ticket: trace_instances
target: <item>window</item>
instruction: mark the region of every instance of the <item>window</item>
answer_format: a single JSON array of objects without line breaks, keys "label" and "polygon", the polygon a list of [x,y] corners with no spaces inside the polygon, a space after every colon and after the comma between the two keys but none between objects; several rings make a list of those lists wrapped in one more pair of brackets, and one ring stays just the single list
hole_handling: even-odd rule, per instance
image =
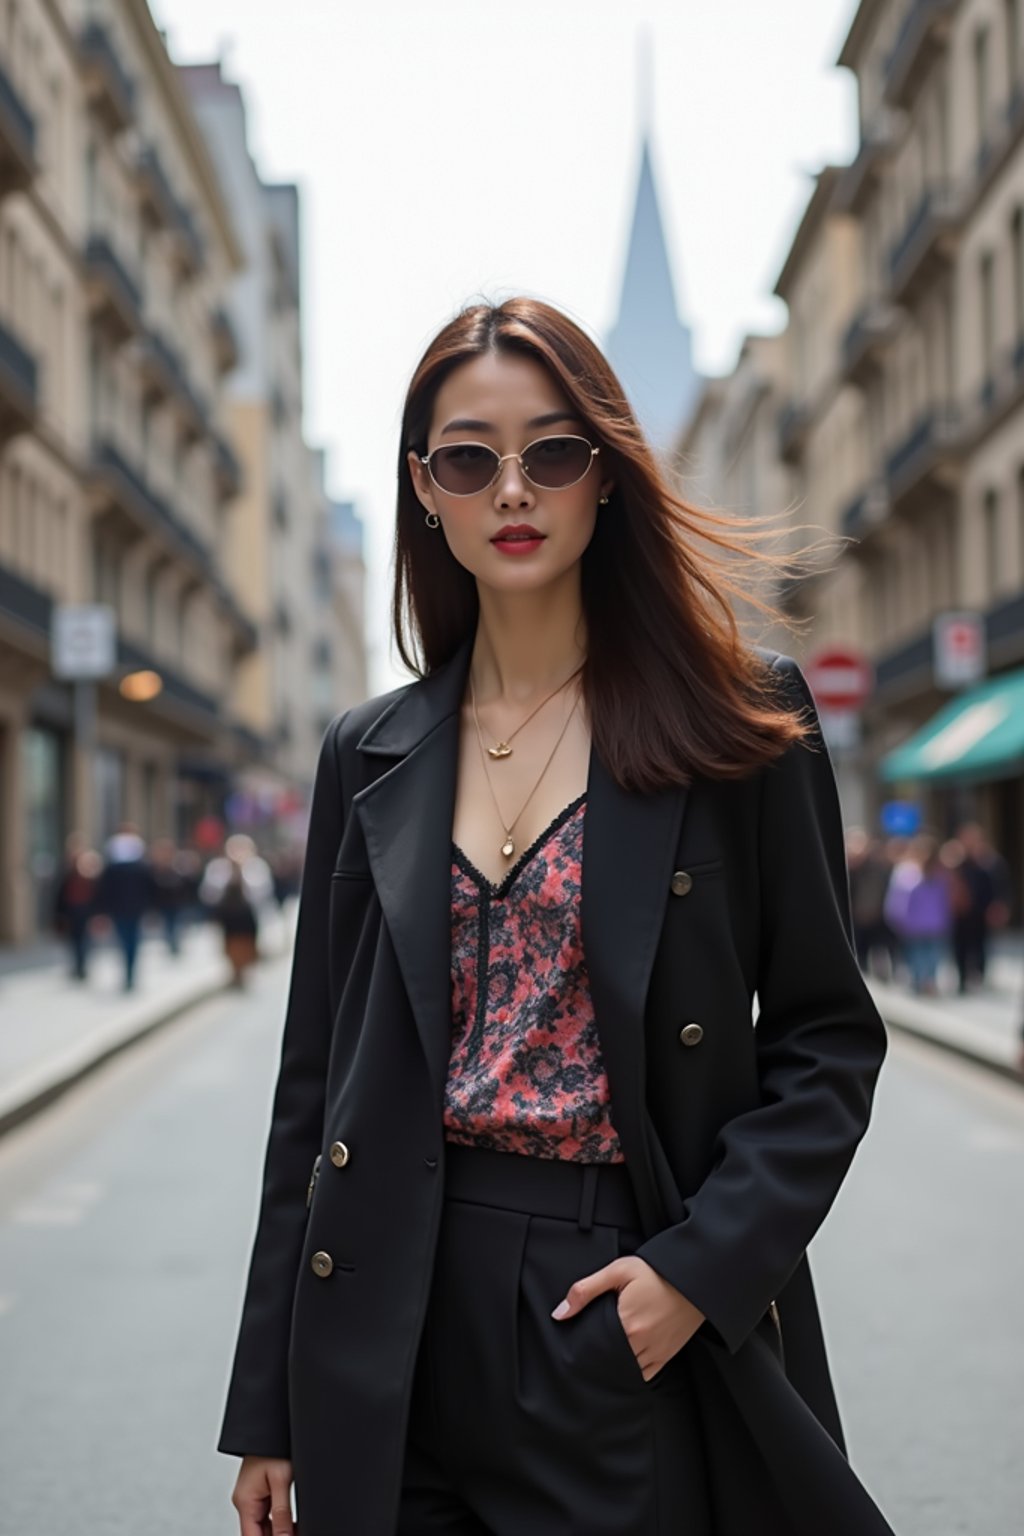
[{"label": "window", "polygon": [[980,142],[984,142],[987,136],[990,118],[989,65],[989,30],[987,25],[977,28],[974,37],[975,104],[977,136]]},{"label": "window", "polygon": [[1020,0],[1004,0],[1004,9],[1008,79],[1008,88],[1011,98],[1020,81],[1020,59],[1021,31]]},{"label": "window", "polygon": [[985,557],[986,595],[991,596],[997,591],[1000,585],[999,554],[999,497],[996,489],[990,488],[985,492],[983,515],[983,533]]},{"label": "window", "polygon": [[1011,220],[1011,237],[1014,337],[1019,342],[1024,336],[1024,205],[1018,205],[1013,212]]},{"label": "window", "polygon": [[986,383],[991,380],[994,372],[994,335],[995,321],[994,298],[994,255],[990,250],[982,254],[979,263],[980,308],[983,378]]}]

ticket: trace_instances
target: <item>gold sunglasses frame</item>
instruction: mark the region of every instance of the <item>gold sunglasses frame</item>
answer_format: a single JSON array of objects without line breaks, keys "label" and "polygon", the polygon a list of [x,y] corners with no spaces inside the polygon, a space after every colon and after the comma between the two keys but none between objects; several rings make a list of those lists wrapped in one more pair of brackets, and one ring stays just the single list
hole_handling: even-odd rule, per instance
[{"label": "gold sunglasses frame", "polygon": [[[493,454],[494,450],[490,445],[473,440],[439,444],[427,454],[418,456],[421,462],[426,465],[432,483],[446,495],[462,499],[470,496],[479,495],[493,487],[500,477],[503,463],[510,458],[516,459],[523,474],[530,484],[544,491],[555,491],[569,488],[581,482],[589,472],[601,447],[595,447],[583,435],[559,433],[545,435],[531,441],[520,452],[497,456],[498,461],[492,478],[478,490],[467,492],[454,492],[441,485],[434,474],[430,460],[439,450],[467,446],[480,447]],[[559,487],[544,486],[531,478],[523,462],[523,458],[533,446],[549,440],[571,440],[584,443],[590,451],[590,458],[585,469],[578,478]]]}]

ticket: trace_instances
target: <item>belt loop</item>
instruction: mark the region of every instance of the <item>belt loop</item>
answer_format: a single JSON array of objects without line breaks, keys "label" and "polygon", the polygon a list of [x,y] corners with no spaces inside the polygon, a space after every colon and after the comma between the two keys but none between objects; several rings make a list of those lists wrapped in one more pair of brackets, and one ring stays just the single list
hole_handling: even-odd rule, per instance
[{"label": "belt loop", "polygon": [[589,1230],[592,1226],[597,1190],[599,1169],[597,1164],[588,1163],[583,1165],[582,1170],[581,1196],[578,1217],[578,1225],[581,1230]]}]

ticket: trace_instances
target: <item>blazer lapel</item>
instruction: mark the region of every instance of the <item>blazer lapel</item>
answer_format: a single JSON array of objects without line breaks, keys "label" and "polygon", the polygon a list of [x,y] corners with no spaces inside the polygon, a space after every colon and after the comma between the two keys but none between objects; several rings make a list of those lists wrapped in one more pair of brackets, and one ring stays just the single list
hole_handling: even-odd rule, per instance
[{"label": "blazer lapel", "polygon": [[[422,1045],[438,1110],[442,1105],[451,1044],[451,845],[459,746],[459,715],[472,649],[471,636],[448,663],[410,688],[363,733],[358,750],[397,760],[352,799],[363,829],[370,867]],[[589,761],[582,867],[582,934],[595,1015],[611,1092],[613,1119],[632,1171],[645,1222],[655,1231],[662,1222],[648,1138],[645,1103],[644,1018],[647,991],[662,924],[687,792],[681,785],[647,796],[621,790],[592,748]]]},{"label": "blazer lapel", "polygon": [[620,1137],[647,1229],[656,1232],[665,1221],[657,1194],[659,1183],[652,1162],[645,1088],[644,1020],[647,992],[662,926],[688,790],[683,784],[648,795],[622,790],[592,749],[584,827],[582,873],[582,933],[595,1017],[609,1081],[613,1122]]}]

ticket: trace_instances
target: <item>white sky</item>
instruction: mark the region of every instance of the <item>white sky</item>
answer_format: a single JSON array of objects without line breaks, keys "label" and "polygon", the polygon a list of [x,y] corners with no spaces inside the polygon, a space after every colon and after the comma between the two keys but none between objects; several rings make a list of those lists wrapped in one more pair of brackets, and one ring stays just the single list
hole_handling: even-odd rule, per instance
[{"label": "white sky", "polygon": [[392,660],[388,629],[389,568],[400,412],[411,370],[433,333],[468,300],[525,291],[558,304],[599,337],[614,318],[635,187],[641,117],[637,88],[637,33],[645,23],[652,37],[654,166],[681,311],[694,331],[696,366],[706,374],[730,371],[744,333],[781,330],[786,310],[770,292],[809,194],[810,176],[826,162],[851,160],[857,143],[855,82],[833,65],[857,5],[851,0],[517,0],[504,4],[440,0],[150,0],[174,58],[184,63],[222,58],[226,75],[244,89],[252,150],[264,180],[297,180],[302,200],[306,436],[328,449],[328,488],[334,496],[356,498],[366,526],[371,689],[383,689],[406,676]]}]

